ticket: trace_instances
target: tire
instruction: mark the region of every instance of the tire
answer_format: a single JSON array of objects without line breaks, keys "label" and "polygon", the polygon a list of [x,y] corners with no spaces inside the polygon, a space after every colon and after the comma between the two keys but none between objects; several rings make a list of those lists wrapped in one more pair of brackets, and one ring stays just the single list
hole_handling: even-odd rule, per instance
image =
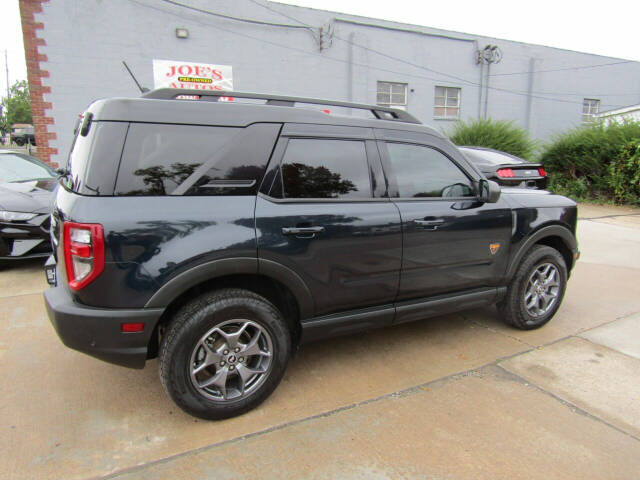
[{"label": "tire", "polygon": [[15,139],[15,141],[16,145],[21,147],[24,146],[25,143],[24,140],[20,139]]},{"label": "tire", "polygon": [[[497,304],[498,310],[505,323],[522,330],[529,330],[538,328],[546,324],[555,314],[561,305],[567,285],[568,273],[564,258],[556,249],[542,245],[534,245],[522,260],[507,290],[505,298]],[[543,280],[545,271],[550,264],[547,275],[557,279],[557,287],[552,287],[553,281]],[[530,294],[539,287],[541,294]],[[553,301],[548,299],[555,294]],[[556,273],[552,273],[554,268]]]},{"label": "tire", "polygon": [[[266,399],[278,385],[283,375],[291,353],[291,338],[289,329],[280,312],[266,299],[252,292],[240,289],[225,289],[206,293],[186,304],[176,313],[162,339],[159,352],[159,375],[165,391],[181,409],[194,416],[210,420],[224,419],[239,415],[253,409]],[[264,353],[270,349],[270,357]],[[235,344],[232,339],[239,335]],[[247,352],[246,357],[242,357],[243,351]]]}]

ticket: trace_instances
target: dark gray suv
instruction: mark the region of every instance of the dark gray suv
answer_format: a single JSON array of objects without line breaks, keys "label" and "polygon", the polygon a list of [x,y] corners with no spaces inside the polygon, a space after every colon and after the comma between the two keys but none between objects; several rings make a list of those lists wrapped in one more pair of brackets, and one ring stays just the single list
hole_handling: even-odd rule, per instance
[{"label": "dark gray suv", "polygon": [[[94,102],[83,115],[55,201],[51,230],[54,252],[45,269],[52,287],[44,295],[50,318],[64,344],[100,359],[129,367],[142,368],[148,358],[159,356],[159,376],[167,392],[182,409],[201,418],[218,419],[240,414],[258,405],[278,386],[290,356],[300,343],[496,303],[504,320],[519,329],[537,328],[549,321],[559,308],[578,251],[575,237],[576,203],[566,198],[539,191],[511,189],[501,195],[498,185],[487,180],[449,141],[405,112],[377,106],[257,94],[160,89],[136,98],[115,98]],[[235,102],[217,102],[221,95],[234,97]]]}]

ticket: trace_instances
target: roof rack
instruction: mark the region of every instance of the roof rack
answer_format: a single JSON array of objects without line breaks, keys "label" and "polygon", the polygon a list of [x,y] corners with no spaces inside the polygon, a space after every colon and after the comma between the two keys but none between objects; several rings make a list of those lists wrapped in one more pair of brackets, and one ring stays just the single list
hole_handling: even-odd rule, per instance
[{"label": "roof rack", "polygon": [[243,92],[188,89],[158,88],[143,94],[141,98],[168,100],[174,100],[181,96],[198,96],[200,100],[217,102],[220,97],[228,97],[243,98],[265,100],[267,105],[287,106],[293,107],[297,103],[301,103],[341,107],[365,110],[370,111],[377,119],[420,124],[421,122],[416,118],[403,110],[380,106],[314,98],[308,98],[266,94]]}]

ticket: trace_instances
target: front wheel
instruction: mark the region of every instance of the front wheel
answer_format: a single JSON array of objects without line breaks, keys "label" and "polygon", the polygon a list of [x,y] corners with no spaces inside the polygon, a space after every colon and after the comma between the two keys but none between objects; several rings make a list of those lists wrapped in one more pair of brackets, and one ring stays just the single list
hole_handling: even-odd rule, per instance
[{"label": "front wheel", "polygon": [[279,383],[285,370],[291,350],[290,332],[279,311],[266,299],[252,292],[239,289],[227,289],[206,294],[185,305],[176,315],[162,340],[159,355],[159,373],[164,388],[177,405],[189,414],[206,419],[223,419],[241,414],[257,406],[269,396]]},{"label": "front wheel", "polygon": [[565,292],[568,275],[566,264],[562,255],[556,249],[543,245],[536,245],[528,253],[522,261],[508,289],[505,297],[498,305],[498,309],[504,321],[508,324],[523,330],[537,329],[547,323],[555,314],[559,308]]}]

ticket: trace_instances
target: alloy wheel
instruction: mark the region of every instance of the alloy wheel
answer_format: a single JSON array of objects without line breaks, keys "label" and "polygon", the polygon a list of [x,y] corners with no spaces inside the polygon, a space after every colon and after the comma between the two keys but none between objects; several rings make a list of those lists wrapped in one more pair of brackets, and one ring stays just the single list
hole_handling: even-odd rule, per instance
[{"label": "alloy wheel", "polygon": [[191,382],[198,392],[209,399],[225,402],[246,397],[254,391],[266,380],[272,363],[273,343],[269,332],[256,322],[244,319],[232,319],[224,322],[211,329],[203,335],[193,348],[189,365]]},{"label": "alloy wheel", "polygon": [[560,275],[559,271],[555,265],[551,263],[544,263],[535,267],[529,278],[524,293],[525,308],[530,315],[534,317],[539,317],[543,316],[549,312],[557,302],[560,292]]}]

